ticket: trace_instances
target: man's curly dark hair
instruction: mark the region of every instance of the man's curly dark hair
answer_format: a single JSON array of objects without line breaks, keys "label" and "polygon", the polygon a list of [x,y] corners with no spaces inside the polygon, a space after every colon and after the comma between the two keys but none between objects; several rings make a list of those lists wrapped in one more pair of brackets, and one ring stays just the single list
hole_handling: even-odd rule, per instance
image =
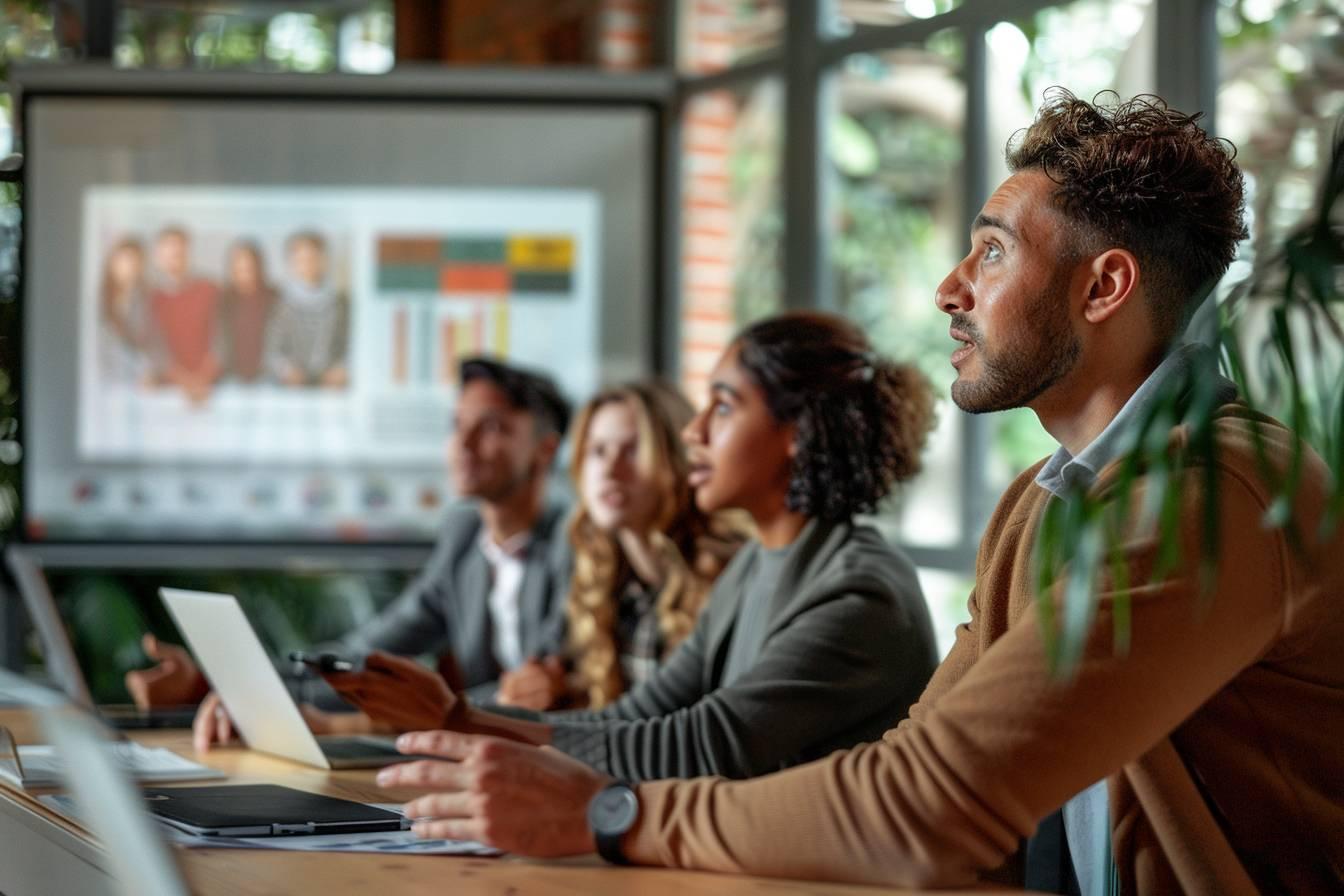
[{"label": "man's curly dark hair", "polygon": [[934,395],[928,381],[916,368],[877,356],[860,328],[841,317],[820,312],[792,312],[765,319],[747,328],[737,337],[738,362],[763,393],[774,418],[796,426],[796,452],[787,499],[789,509],[813,517],[838,521],[872,510],[897,482],[909,479],[920,470],[922,448],[933,422]]},{"label": "man's curly dark hair", "polygon": [[1235,147],[1226,140],[1211,137],[1198,124],[1201,114],[1187,115],[1172,109],[1158,96],[1140,96],[1124,101],[1108,90],[1089,103],[1060,88],[1051,88],[1033,124],[1013,137],[1005,153],[1010,171],[1041,170],[1059,186],[1054,194],[1058,209],[1075,225],[1073,251],[1082,256],[1114,247],[1125,248],[1137,257],[1156,331],[1163,344],[1174,339],[1232,261],[1238,241],[1244,237],[1244,178],[1235,163]]}]

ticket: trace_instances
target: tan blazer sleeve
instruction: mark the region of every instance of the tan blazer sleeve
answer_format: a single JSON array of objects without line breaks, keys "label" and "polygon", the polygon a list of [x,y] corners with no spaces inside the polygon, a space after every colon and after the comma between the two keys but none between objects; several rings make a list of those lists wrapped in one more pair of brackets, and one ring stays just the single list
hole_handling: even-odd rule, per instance
[{"label": "tan blazer sleeve", "polygon": [[934,672],[916,704],[911,707],[908,717],[883,735],[884,741],[900,737],[900,729],[922,721],[940,696],[953,687],[969,670],[976,660],[979,625],[979,616],[976,593],[973,588],[968,601],[970,620],[956,627],[953,646]]},{"label": "tan blazer sleeve", "polygon": [[[962,885],[999,866],[1044,815],[1156,744],[1238,673],[1263,655],[1282,628],[1286,569],[1283,539],[1262,529],[1263,501],[1238,478],[1223,475],[1218,577],[1211,605],[1196,590],[1200,510],[1193,472],[1185,485],[1183,567],[1165,582],[1134,588],[1132,596],[1132,647],[1121,656],[1113,648],[1114,593],[1101,590],[1096,623],[1075,676],[1065,683],[1050,677],[1035,616],[1029,612],[926,708],[886,739],[798,768],[744,783],[707,779],[641,785],[641,819],[623,844],[635,862],[786,877],[908,886]],[[1133,537],[1124,550],[1131,583],[1148,582],[1156,556],[1155,538]]]}]

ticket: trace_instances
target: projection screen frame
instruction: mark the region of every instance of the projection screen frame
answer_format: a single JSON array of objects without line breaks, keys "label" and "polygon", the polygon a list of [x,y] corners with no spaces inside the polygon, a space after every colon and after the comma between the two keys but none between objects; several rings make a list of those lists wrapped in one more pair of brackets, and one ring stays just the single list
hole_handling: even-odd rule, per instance
[{"label": "projection screen frame", "polygon": [[[675,282],[670,257],[676,175],[670,162],[675,139],[676,78],[666,71],[612,74],[592,71],[446,69],[434,66],[410,66],[377,76],[330,73],[321,75],[120,70],[101,64],[15,67],[11,74],[18,138],[30,132],[31,101],[49,97],[92,98],[105,96],[131,100],[194,99],[254,102],[299,101],[467,107],[505,104],[539,108],[627,109],[646,113],[651,156],[644,164],[650,218],[644,239],[649,268],[642,279],[651,302],[639,348],[647,372],[665,373],[675,364],[675,337],[661,332],[676,313],[670,298]],[[206,540],[202,539],[32,538],[26,529],[29,483],[26,445],[19,466],[21,518],[15,539],[45,568],[236,568],[269,569],[388,568],[415,569],[426,560],[432,540],[348,540],[311,538]],[[14,386],[21,443],[26,439],[29,395],[25,365],[28,335],[29,215],[22,216]],[[22,202],[30,195],[28,165],[24,167]]]}]

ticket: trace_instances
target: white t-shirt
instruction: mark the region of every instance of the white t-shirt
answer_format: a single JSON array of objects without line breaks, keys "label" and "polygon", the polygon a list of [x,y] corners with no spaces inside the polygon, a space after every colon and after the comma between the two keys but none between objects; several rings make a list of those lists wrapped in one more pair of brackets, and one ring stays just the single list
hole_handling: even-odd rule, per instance
[{"label": "white t-shirt", "polygon": [[492,647],[495,658],[502,668],[509,670],[521,665],[525,658],[522,653],[520,622],[520,596],[525,570],[524,558],[531,541],[531,532],[522,532],[508,539],[501,545],[495,543],[484,529],[481,533],[479,545],[491,569],[492,581],[488,604],[493,630]]}]

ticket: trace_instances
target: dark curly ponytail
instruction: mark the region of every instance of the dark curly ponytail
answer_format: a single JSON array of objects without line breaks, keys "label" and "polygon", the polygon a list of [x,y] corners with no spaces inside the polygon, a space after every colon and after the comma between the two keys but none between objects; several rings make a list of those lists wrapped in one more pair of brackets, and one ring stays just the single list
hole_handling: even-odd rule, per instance
[{"label": "dark curly ponytail", "polygon": [[842,317],[819,312],[793,312],[765,319],[745,329],[736,340],[740,364],[762,390],[773,416],[782,423],[796,424],[797,448],[787,499],[789,510],[824,519],[841,519],[873,510],[895,483],[912,477],[920,469],[920,451],[933,422],[933,395],[927,380],[914,368],[878,356],[860,329]]}]

